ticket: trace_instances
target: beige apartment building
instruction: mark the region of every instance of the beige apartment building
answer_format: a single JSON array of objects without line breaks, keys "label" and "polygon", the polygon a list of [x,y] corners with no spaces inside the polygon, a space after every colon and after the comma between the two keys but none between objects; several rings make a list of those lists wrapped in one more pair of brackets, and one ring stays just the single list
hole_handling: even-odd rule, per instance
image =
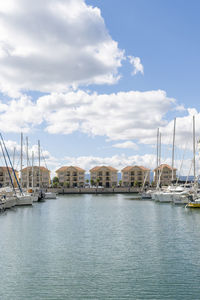
[{"label": "beige apartment building", "polygon": [[161,165],[154,169],[154,183],[157,184],[157,182],[159,179],[160,177],[160,184],[163,185],[170,185],[172,181],[172,180],[176,180],[176,168],[173,168],[173,179],[172,176],[172,167],[166,164],[161,164]]},{"label": "beige apartment building", "polygon": [[[0,167],[0,187],[12,186],[9,175],[7,168],[7,167]],[[8,167],[10,173],[14,186],[15,187],[17,187],[17,183],[15,177],[13,173],[12,168]],[[18,171],[15,170],[15,173],[18,180]]]},{"label": "beige apartment building", "polygon": [[[32,170],[32,166],[21,169],[23,170],[22,171],[22,177],[21,184],[24,189],[26,187],[29,188],[37,187],[46,188],[50,186],[50,171],[46,168],[41,166],[39,170],[39,166],[33,166],[33,173]],[[39,174],[40,176],[40,181],[39,178]]]},{"label": "beige apartment building", "polygon": [[127,166],[121,170],[122,174],[122,185],[127,187],[131,187],[137,185],[137,186],[141,186],[145,183],[147,185],[151,184],[150,183],[150,169],[146,168],[142,166]]},{"label": "beige apartment building", "polygon": [[90,179],[92,184],[104,187],[114,187],[117,185],[118,177],[117,175],[118,171],[118,170],[112,167],[108,166],[96,166],[90,170]]},{"label": "beige apartment building", "polygon": [[59,180],[59,184],[60,186],[73,187],[84,187],[85,183],[85,170],[76,166],[63,166],[56,171],[57,176]]}]

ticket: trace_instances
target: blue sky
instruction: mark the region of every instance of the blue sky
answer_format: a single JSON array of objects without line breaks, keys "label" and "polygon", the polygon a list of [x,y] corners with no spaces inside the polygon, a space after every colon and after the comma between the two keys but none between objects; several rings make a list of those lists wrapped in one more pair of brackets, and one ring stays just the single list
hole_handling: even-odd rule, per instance
[{"label": "blue sky", "polygon": [[[200,2],[194,0],[190,1],[132,0],[121,1],[117,0],[85,0],[59,0],[45,1],[41,4],[39,0],[29,4],[24,0],[18,0],[17,7],[14,0],[10,0],[5,4],[0,4],[0,36],[0,122],[1,130],[8,144],[11,154],[15,145],[19,151],[20,131],[29,136],[30,148],[35,151],[37,140],[40,139],[46,158],[47,163],[52,172],[61,165],[78,165],[88,170],[95,165],[104,164],[111,165],[119,169],[128,165],[137,164],[155,168],[155,154],[156,132],[159,126],[163,136],[162,162],[170,163],[173,120],[177,116],[176,152],[177,166],[180,163],[184,146],[188,149],[185,173],[190,165],[192,130],[192,116],[196,115],[197,136],[200,129],[199,100],[200,88],[199,84],[200,52],[199,30],[200,26],[199,14]],[[131,63],[130,56],[134,62],[138,61],[139,65]]]}]

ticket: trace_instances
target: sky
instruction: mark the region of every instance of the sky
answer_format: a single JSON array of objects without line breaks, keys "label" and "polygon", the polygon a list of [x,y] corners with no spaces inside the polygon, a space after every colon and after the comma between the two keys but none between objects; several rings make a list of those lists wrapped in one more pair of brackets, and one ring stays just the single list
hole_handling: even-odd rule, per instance
[{"label": "sky", "polygon": [[[199,100],[200,90],[199,80],[200,60],[200,42],[199,37],[200,21],[199,16],[200,4],[199,0],[170,0],[166,1],[156,0],[108,0],[34,0],[9,0],[0,2],[0,127],[11,156],[16,147],[15,167],[19,169],[20,133],[29,138],[29,158],[34,151],[36,165],[37,163],[37,141],[40,140],[43,155],[45,159],[42,163],[52,171],[52,176],[59,167],[65,165],[77,165],[88,171],[96,165],[111,165],[119,170],[128,165],[142,165],[153,169],[156,165],[156,140],[157,128],[160,128],[162,145],[161,162],[171,164],[172,141],[174,118],[176,118],[175,165],[181,174],[187,175],[191,168],[192,152],[192,120],[195,115],[196,142],[199,138],[200,126]],[[24,151],[24,167],[27,164]],[[2,157],[0,164],[4,165]]]}]

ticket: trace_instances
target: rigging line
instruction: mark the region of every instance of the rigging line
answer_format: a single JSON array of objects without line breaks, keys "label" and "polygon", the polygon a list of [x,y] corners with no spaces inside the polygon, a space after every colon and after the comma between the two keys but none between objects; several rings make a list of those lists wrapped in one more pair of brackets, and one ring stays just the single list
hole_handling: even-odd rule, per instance
[{"label": "rigging line", "polygon": [[9,162],[11,167],[16,181],[18,186],[21,193],[23,194],[22,190],[16,175],[15,171],[14,171],[12,163],[8,152],[5,144],[3,138],[2,134],[0,132],[1,139],[3,143],[4,148],[8,157]]},{"label": "rigging line", "polygon": [[0,144],[2,152],[6,166],[9,176],[13,189],[13,190],[15,193],[16,195],[16,193],[13,182],[10,172],[8,166],[7,162],[3,148],[1,141],[0,140]]}]

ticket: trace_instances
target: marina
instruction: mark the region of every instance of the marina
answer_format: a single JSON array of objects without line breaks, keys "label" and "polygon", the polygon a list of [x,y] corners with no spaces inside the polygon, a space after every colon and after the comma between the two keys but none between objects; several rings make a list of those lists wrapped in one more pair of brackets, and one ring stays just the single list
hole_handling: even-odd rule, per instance
[{"label": "marina", "polygon": [[1,299],[10,300],[15,295],[15,300],[36,299],[147,299],[198,299],[200,291],[198,258],[200,253],[200,245],[198,234],[200,227],[200,210],[188,210],[183,207],[170,204],[139,200],[135,194],[111,195],[59,195],[55,201],[48,201],[24,207],[15,207],[0,215],[0,222],[1,226],[0,237],[2,241],[0,261],[1,271],[4,275],[0,282]]}]

